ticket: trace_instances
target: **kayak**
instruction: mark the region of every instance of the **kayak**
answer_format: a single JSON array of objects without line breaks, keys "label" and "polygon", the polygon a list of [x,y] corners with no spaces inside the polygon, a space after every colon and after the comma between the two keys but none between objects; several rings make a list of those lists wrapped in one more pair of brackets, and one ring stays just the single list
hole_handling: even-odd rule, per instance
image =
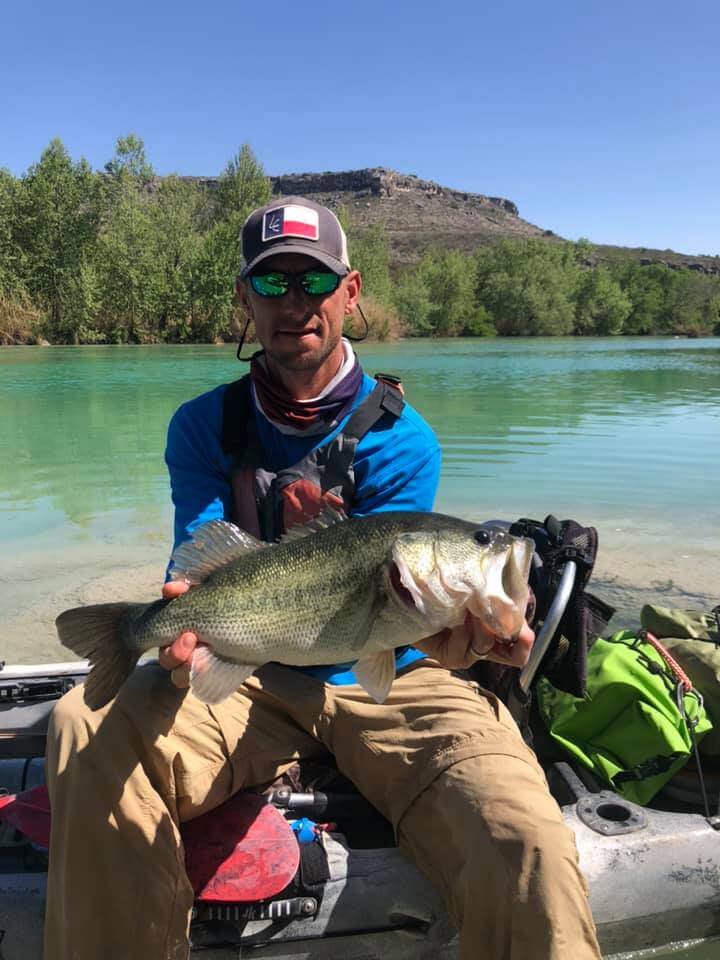
[{"label": "kayak", "polygon": [[[272,816],[297,828],[283,838],[278,833],[278,856],[289,864],[280,890],[249,889],[247,875],[237,888],[221,884],[219,897],[198,892],[191,926],[192,954],[222,960],[241,957],[310,960],[342,956],[347,960],[449,960],[457,955],[456,933],[434,888],[395,847],[389,825],[348,784],[343,788],[306,790],[277,785],[261,798],[256,792],[238,795],[232,817],[272,810]],[[575,837],[603,952],[607,955],[662,947],[678,941],[707,941],[720,935],[720,818],[704,816],[695,778],[687,768],[647,807],[639,807],[615,794],[561,756],[538,728],[535,746],[552,790]],[[48,716],[56,699],[87,675],[86,662],[31,666],[4,666],[0,671],[0,806],[0,882],[0,956],[5,960],[41,960],[47,857],[42,835],[44,776],[42,757]],[[321,872],[303,869],[303,848],[323,849]],[[192,850],[210,846],[205,827],[193,838],[184,835],[187,863]],[[705,771],[709,798],[717,811],[720,771]],[[284,881],[295,872],[305,879],[294,887]],[[303,842],[302,830],[310,831],[310,843]],[[226,881],[233,866],[225,864]]]}]

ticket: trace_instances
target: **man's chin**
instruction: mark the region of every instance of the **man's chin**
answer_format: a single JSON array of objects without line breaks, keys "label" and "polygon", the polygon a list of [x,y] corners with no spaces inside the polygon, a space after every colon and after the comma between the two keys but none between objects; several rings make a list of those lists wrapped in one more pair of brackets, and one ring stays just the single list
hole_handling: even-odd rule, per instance
[{"label": "man's chin", "polygon": [[336,344],[319,344],[315,345],[299,343],[291,349],[283,350],[274,346],[266,351],[267,356],[280,367],[287,371],[300,372],[312,370],[318,370],[334,351]]},{"label": "man's chin", "polygon": [[268,353],[272,361],[285,370],[296,372],[319,369],[328,355],[319,350],[306,350],[308,351],[277,352]]}]

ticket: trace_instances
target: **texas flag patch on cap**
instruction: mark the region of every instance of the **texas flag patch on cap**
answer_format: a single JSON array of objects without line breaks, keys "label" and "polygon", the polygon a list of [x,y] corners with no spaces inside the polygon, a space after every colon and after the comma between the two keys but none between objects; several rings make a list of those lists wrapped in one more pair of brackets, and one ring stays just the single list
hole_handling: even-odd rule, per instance
[{"label": "texas flag patch on cap", "polygon": [[307,207],[291,204],[268,211],[264,214],[263,221],[262,241],[264,242],[275,238],[293,236],[317,241],[319,237],[319,219],[317,211]]}]

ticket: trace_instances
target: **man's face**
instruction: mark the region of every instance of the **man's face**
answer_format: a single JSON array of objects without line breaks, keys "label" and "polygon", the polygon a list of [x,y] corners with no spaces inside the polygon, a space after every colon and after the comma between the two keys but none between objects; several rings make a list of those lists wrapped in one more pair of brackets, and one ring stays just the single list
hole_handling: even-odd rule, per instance
[{"label": "man's face", "polygon": [[[340,343],[344,319],[351,313],[358,300],[361,286],[360,274],[355,270],[342,279],[338,287],[333,293],[323,296],[312,296],[305,294],[298,284],[293,282],[284,296],[273,298],[262,297],[255,292],[247,281],[238,281],[237,289],[244,308],[253,321],[257,337],[269,360],[287,371],[317,371],[326,364],[333,367],[330,376],[334,375],[342,359],[342,347]],[[278,271],[296,275],[309,270],[328,270],[312,257],[300,254],[279,254],[265,260],[255,273]]]}]

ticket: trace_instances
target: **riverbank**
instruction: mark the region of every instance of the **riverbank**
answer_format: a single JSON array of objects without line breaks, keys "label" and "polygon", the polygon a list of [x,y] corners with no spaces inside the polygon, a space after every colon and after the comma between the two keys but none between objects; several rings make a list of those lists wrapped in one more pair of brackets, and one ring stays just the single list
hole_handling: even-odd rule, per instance
[{"label": "riverbank", "polygon": [[[52,344],[44,338],[31,338],[26,341],[7,343],[0,342],[0,351],[6,348],[10,350],[19,347],[63,347],[82,348],[104,346],[113,346],[126,348],[139,347],[220,347],[237,346],[238,341],[217,339],[206,341],[175,343],[158,342],[129,344],[99,343],[75,344]],[[447,339],[433,334],[408,336],[400,333],[384,336],[368,336],[362,341],[369,345],[391,344],[403,341],[429,341]],[[690,339],[697,339],[702,335],[695,331],[680,333],[669,333],[662,335],[652,334],[653,339],[679,340]],[[482,336],[477,339],[518,340],[514,335],[497,333]],[[577,335],[578,340],[587,341],[607,339],[606,335],[594,334]],[[244,346],[248,353],[260,346],[256,341],[246,340]],[[720,332],[714,333],[702,334],[703,339],[717,339],[720,343]],[[617,341],[622,343],[624,335],[618,334]],[[627,335],[628,341],[638,335]],[[538,335],[537,340],[544,339],[544,335]],[[463,339],[458,335],[457,340]]]}]

